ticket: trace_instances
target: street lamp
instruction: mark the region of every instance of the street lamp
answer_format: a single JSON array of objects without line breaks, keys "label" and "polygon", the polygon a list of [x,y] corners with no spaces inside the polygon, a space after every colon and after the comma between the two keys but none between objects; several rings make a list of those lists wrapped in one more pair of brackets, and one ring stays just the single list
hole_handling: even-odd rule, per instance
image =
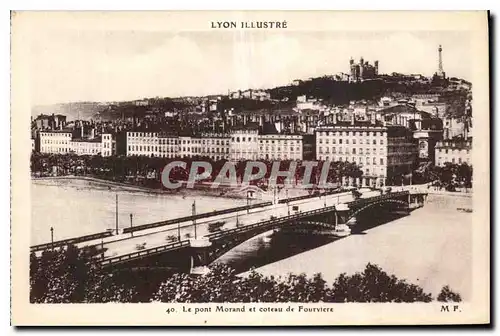
[{"label": "street lamp", "polygon": [[133,236],[133,229],[132,231],[133,223],[133,215],[134,214],[130,213],[130,227],[131,231],[130,231],[131,233],[132,238]]},{"label": "street lamp", "polygon": [[115,197],[115,223],[116,233],[118,236],[119,231],[118,226],[118,194],[116,194]]},{"label": "street lamp", "polygon": [[[197,231],[196,220],[197,219],[193,218],[193,222],[195,234],[195,239],[197,239]],[[195,201],[193,201],[192,208],[192,215],[195,216],[196,214],[196,205]]]},{"label": "street lamp", "polygon": [[53,251],[54,248],[54,240],[53,231],[54,231],[53,227],[50,227],[51,235],[51,247]]},{"label": "street lamp", "polygon": [[246,195],[247,205],[247,213],[249,213],[249,192],[248,190]]}]

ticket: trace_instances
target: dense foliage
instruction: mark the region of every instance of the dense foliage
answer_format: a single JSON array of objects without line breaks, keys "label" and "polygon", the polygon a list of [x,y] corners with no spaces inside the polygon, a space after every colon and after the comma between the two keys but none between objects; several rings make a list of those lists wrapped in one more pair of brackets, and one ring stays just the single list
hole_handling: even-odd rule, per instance
[{"label": "dense foliage", "polygon": [[[319,273],[310,278],[303,275],[289,275],[283,278],[267,277],[252,270],[247,276],[241,277],[237,276],[234,270],[224,265],[214,265],[211,272],[204,276],[193,276],[182,273],[168,274],[164,272],[143,274],[116,272],[109,273],[96,265],[94,253],[70,246],[62,250],[46,251],[39,257],[32,254],[30,260],[30,300],[34,303],[61,303],[146,302],[154,301],[169,302],[357,302],[432,302],[432,296],[420,287],[388,274],[375,265],[368,264],[363,272],[351,275],[341,274],[330,287]],[[446,285],[438,296],[439,301],[461,301],[460,295],[453,293]]]},{"label": "dense foliage", "polygon": [[449,287],[450,286],[444,286],[439,294],[438,293],[437,301],[444,302],[461,302],[462,300],[461,295],[452,291]]},{"label": "dense foliage", "polygon": [[443,167],[435,166],[431,166],[419,171],[415,171],[413,174],[413,183],[418,184],[432,182],[434,186],[440,189],[444,189],[450,191],[454,191],[457,187],[468,188],[472,188],[472,181],[473,171],[472,166],[468,165],[467,163],[455,164],[447,162]]},{"label": "dense foliage", "polygon": [[[170,179],[174,181],[187,181],[192,163],[200,160],[210,163],[212,167],[212,175],[203,181],[213,182],[219,174],[227,160],[221,160],[215,161],[206,157],[180,158],[167,158],[136,156],[122,156],[102,157],[98,155],[94,156],[86,156],[33,153],[31,157],[31,172],[38,175],[70,175],[91,176],[119,182],[131,182],[142,185],[161,188],[161,173],[166,164],[175,161],[182,161],[186,163],[186,168],[180,167],[174,167],[170,173]],[[327,182],[340,182],[341,176],[354,177],[362,177],[362,172],[355,163],[347,162],[332,162],[329,168]],[[314,184],[319,182],[324,163],[320,161],[313,169],[310,182]],[[240,161],[232,164],[235,169],[237,180],[241,181],[248,161]],[[263,179],[251,181],[256,185],[264,183],[270,176],[272,169],[273,161],[259,160],[267,166],[267,173]],[[304,176],[305,168],[301,166],[301,162],[297,162],[297,167],[295,177],[295,182],[300,181]],[[292,161],[279,161],[281,171],[289,170]],[[279,176],[277,184],[284,183],[284,178]],[[257,168],[254,168],[253,173],[257,173]],[[228,171],[225,177],[229,177]]]}]

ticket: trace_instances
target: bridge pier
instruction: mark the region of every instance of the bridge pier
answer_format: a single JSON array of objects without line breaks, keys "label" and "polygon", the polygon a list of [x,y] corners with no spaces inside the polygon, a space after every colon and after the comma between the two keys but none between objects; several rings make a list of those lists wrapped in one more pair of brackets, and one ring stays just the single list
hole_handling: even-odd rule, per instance
[{"label": "bridge pier", "polygon": [[[350,220],[348,220],[349,216],[349,208],[347,204],[341,203],[342,204],[337,204],[335,207],[335,227],[336,235],[340,237],[342,237],[350,235],[351,231],[350,227],[349,229],[349,224]],[[354,221],[355,223],[355,218]]]},{"label": "bridge pier", "polygon": [[197,239],[190,239],[189,241],[190,245],[191,261],[190,273],[197,275],[204,275],[211,271],[210,270],[207,265],[208,265],[208,249],[212,244],[208,238],[202,237]]},{"label": "bridge pier", "polygon": [[419,194],[411,194],[411,192],[408,196],[408,203],[409,209],[414,209],[419,208],[424,206],[425,200],[427,195],[425,194],[417,193]]}]

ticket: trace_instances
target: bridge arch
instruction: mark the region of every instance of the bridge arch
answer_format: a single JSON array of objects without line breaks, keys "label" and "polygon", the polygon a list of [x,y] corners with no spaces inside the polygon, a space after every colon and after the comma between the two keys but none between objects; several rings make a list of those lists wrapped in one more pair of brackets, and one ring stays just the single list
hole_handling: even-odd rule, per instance
[{"label": "bridge arch", "polygon": [[401,205],[405,208],[403,209],[408,209],[408,202],[402,200],[396,199],[386,199],[367,204],[355,210],[351,213],[349,215],[347,219],[350,219],[367,210],[374,207],[381,206],[385,206],[397,204],[397,205]]},{"label": "bridge arch", "polygon": [[[213,248],[208,253],[209,264],[221,257],[239,245],[244,243],[249,240],[254,238],[259,235],[276,229],[287,228],[293,229],[301,225],[313,228],[326,230],[335,228],[333,223],[320,222],[316,220],[310,220],[304,219],[291,222],[285,222],[279,223],[270,227],[258,228],[252,230],[247,233],[240,236],[234,236],[233,239],[222,241],[212,240]],[[314,229],[310,232],[314,235]]]}]

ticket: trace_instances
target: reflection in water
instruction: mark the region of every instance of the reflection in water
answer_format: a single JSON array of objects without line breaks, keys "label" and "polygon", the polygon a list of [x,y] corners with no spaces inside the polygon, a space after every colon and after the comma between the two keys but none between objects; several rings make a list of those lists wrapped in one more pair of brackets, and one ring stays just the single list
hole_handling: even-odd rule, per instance
[{"label": "reflection in water", "polygon": [[[253,267],[258,267],[286,258],[331,242],[336,239],[323,236],[318,236],[278,232],[274,234],[268,232],[263,235],[258,236],[245,242],[231,250],[214,262],[227,264],[238,272],[243,272],[248,270]],[[271,239],[265,239],[271,235]]]}]

